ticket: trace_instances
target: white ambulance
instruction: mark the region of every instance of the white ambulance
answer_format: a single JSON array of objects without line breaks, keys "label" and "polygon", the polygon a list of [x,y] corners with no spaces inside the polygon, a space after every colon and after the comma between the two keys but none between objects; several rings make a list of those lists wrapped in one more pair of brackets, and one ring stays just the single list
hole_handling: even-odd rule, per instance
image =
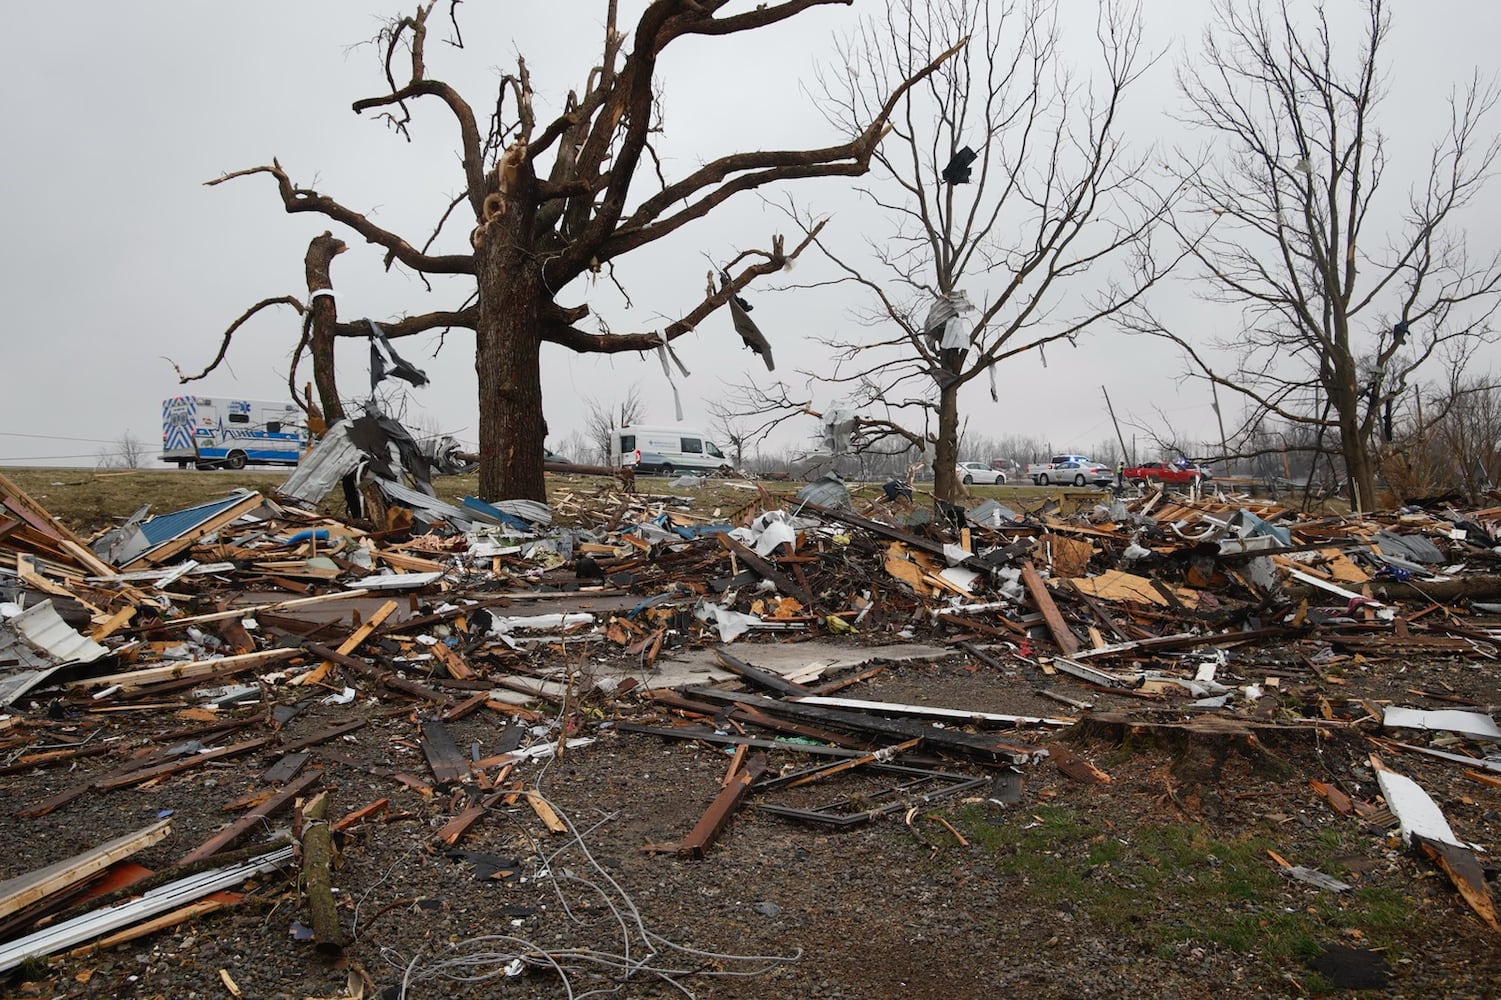
[{"label": "white ambulance", "polygon": [[304,414],[295,404],[269,401],[193,396],[180,396],[164,399],[162,406],[162,461],[175,463],[180,467],[242,469],[248,464],[296,465],[309,442]]}]

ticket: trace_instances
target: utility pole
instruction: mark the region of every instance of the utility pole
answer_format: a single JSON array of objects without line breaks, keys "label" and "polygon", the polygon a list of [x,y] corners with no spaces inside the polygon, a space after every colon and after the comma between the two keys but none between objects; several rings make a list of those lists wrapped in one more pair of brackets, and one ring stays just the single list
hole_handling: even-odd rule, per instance
[{"label": "utility pole", "polygon": [[1226,464],[1226,471],[1229,471],[1229,459],[1223,420],[1217,393],[1217,383],[1210,381],[1212,396],[1212,405],[1217,418],[1221,445],[1221,455]]},{"label": "utility pole", "polygon": [[1107,410],[1109,413],[1121,447],[1123,458],[1128,455],[1124,439],[1114,413],[1110,398],[1104,384],[1101,387],[1107,406]]}]

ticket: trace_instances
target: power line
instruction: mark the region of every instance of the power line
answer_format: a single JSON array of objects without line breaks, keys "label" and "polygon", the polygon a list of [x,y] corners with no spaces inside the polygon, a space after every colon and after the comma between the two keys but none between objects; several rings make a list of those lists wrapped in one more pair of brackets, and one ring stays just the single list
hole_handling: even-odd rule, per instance
[{"label": "power line", "polygon": [[100,456],[96,453],[77,455],[45,456],[22,456],[0,457],[0,462],[28,462],[58,460],[89,459],[97,460]]},{"label": "power line", "polygon": [[117,444],[119,439],[112,440],[33,434],[27,434],[16,432],[0,432],[0,436],[33,439],[37,439],[105,444]]}]

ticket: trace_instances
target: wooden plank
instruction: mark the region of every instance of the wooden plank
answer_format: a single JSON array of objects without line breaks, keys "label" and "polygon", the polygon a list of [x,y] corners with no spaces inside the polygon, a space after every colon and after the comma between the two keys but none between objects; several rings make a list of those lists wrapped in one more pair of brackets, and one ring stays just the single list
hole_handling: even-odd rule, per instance
[{"label": "wooden plank", "polygon": [[718,533],[716,536],[722,546],[733,552],[759,575],[773,583],[781,593],[794,596],[806,606],[811,607],[816,603],[812,595],[804,588],[783,574],[768,561],[740,542],[732,538],[726,533]]},{"label": "wooden plank", "polygon": [[340,724],[283,746],[283,752],[291,753],[332,740],[361,728],[367,724],[368,720],[361,719]]},{"label": "wooden plank", "polygon": [[303,654],[299,649],[274,649],[244,655],[183,662],[159,667],[147,667],[68,682],[64,687],[73,688],[106,687],[113,685],[139,686],[167,680],[198,678],[212,674],[235,673],[256,668],[266,664],[294,658]]},{"label": "wooden plank", "polygon": [[470,771],[468,758],[459,750],[443,723],[436,719],[428,719],[420,723],[423,735],[422,749],[439,787],[461,783],[468,779]]},{"label": "wooden plank", "polygon": [[111,635],[129,622],[136,612],[136,608],[132,606],[126,606],[117,611],[104,622],[98,625],[89,635],[92,640],[99,642]]},{"label": "wooden plank", "polygon": [[314,770],[267,798],[259,805],[246,814],[224,828],[177,861],[176,866],[181,867],[213,856],[226,849],[251,830],[263,827],[266,820],[291,804],[294,799],[304,791],[321,781],[323,774],[322,770]]},{"label": "wooden plank", "polygon": [[749,760],[744,767],[734,770],[729,776],[722,789],[689,834],[678,847],[680,851],[696,859],[702,858],[705,852],[717,838],[747,793],[751,784],[767,769],[767,755],[758,753]]},{"label": "wooden plank", "polygon": [[192,756],[186,759],[165,763],[97,781],[94,786],[104,790],[111,790],[172,775],[201,766],[210,762],[243,755],[259,750],[271,744],[271,738],[258,738]]},{"label": "wooden plank", "polygon": [[[339,655],[347,656],[360,646],[398,607],[398,602],[392,600],[384,603],[336,649]],[[317,667],[291,679],[288,683],[294,685],[304,685],[322,683],[335,664],[326,660]]]},{"label": "wooden plank", "polygon": [[759,686],[780,694],[791,695],[804,695],[812,693],[806,686],[789,681],[780,675],[759,668],[730,654],[722,649],[715,649],[715,655],[719,662],[729,671]]},{"label": "wooden plank", "polygon": [[1038,609],[1042,614],[1056,645],[1065,656],[1072,656],[1080,650],[1080,640],[1073,634],[1053,600],[1045,583],[1036,569],[1030,561],[1022,561],[1021,566],[1021,578]]},{"label": "wooden plank", "polygon": [[171,834],[171,820],[162,820],[137,831],[126,834],[83,853],[0,883],[0,917],[4,917],[89,878],[121,860],[158,843]]},{"label": "wooden plank", "polygon": [[194,616],[174,619],[153,625],[153,629],[175,629],[197,624],[284,611],[315,605],[362,598],[371,595],[371,591],[360,589],[352,589],[344,591],[257,605],[252,605]]},{"label": "wooden plank", "polygon": [[488,810],[484,805],[476,804],[469,807],[434,833],[433,840],[453,847],[464,835]]},{"label": "wooden plank", "polygon": [[352,811],[330,826],[334,832],[341,832],[370,818],[386,810],[389,806],[389,799],[382,797],[358,809]]}]

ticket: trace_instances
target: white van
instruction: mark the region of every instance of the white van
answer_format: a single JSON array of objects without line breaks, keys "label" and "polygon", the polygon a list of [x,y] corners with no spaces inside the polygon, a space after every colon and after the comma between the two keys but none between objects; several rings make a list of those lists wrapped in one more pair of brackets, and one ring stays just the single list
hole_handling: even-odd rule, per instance
[{"label": "white van", "polygon": [[644,474],[674,475],[679,472],[709,474],[732,471],[732,463],[702,429],[688,426],[626,426],[613,430],[611,440],[611,463],[616,466],[633,466]]}]

